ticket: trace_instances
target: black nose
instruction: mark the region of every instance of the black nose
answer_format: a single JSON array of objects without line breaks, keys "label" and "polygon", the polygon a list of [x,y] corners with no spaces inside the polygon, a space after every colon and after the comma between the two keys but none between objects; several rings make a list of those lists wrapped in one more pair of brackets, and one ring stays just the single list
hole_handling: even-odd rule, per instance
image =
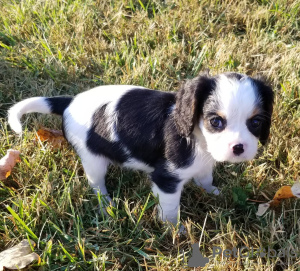
[{"label": "black nose", "polygon": [[244,152],[243,145],[244,144],[238,144],[234,146],[233,147],[233,152],[235,155],[239,155],[243,153]]}]

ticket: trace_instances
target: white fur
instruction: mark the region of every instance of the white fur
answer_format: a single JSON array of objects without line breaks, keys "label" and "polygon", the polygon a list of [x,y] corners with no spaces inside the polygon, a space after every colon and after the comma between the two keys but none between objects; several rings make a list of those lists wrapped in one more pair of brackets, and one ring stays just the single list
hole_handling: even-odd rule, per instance
[{"label": "white fur", "polygon": [[[91,128],[92,120],[93,115],[99,107],[110,102],[116,103],[125,93],[134,88],[134,86],[121,85],[117,86],[107,85],[109,86],[103,86],[97,87],[88,91],[83,92],[76,96],[68,108],[64,111],[64,118],[66,121],[66,130],[68,130],[67,139],[79,149],[85,146],[86,138],[87,134],[86,131]],[[117,117],[112,114],[110,116],[112,119]],[[113,107],[109,111],[113,112]],[[111,121],[113,124],[113,119]],[[114,137],[112,134],[112,138]]]},{"label": "white fur", "polygon": [[[198,140],[195,147],[195,158],[193,162],[189,167],[183,168],[174,168],[174,173],[182,179],[185,180],[189,180],[194,177],[199,177],[203,176],[204,177],[212,173],[213,166],[215,162],[215,161],[209,152],[207,152],[205,139],[202,134],[198,135]],[[194,136],[197,132],[198,131],[194,131]]]},{"label": "white fur", "polygon": [[152,188],[153,195],[159,198],[159,215],[160,219],[164,221],[168,221],[174,224],[176,224],[178,220],[179,208],[180,204],[180,200],[182,189],[184,184],[180,183],[176,192],[171,194],[163,192],[154,182]]},{"label": "white fur", "polygon": [[119,100],[119,99],[109,103],[106,108],[105,113],[107,120],[107,126],[110,132],[110,140],[113,141],[118,141],[119,139],[117,134],[115,130],[114,131],[114,127],[117,123],[117,113],[115,109],[116,109],[117,103]]},{"label": "white fur", "polygon": [[134,158],[131,158],[131,159],[123,164],[123,166],[129,168],[137,170],[141,170],[145,172],[150,173],[155,169],[138,160]]},{"label": "white fur", "polygon": [[[253,159],[257,151],[258,139],[248,129],[246,125],[246,120],[252,116],[255,108],[256,99],[255,90],[251,84],[250,80],[246,78],[239,81],[234,79],[229,78],[222,74],[218,83],[218,87],[216,91],[217,99],[220,105],[220,111],[223,116],[225,116],[227,123],[225,130],[219,133],[211,133],[205,129],[202,118],[199,125],[206,140],[208,153],[209,151],[216,161],[222,161],[239,162]],[[243,144],[244,148],[244,152],[238,156],[233,154],[232,147],[238,144]]]},{"label": "white fur", "polygon": [[8,114],[8,121],[10,125],[10,126],[17,134],[21,135],[22,133],[22,126],[20,120],[22,116],[23,115],[27,113],[36,112],[47,114],[50,113],[50,109],[44,97],[34,97],[22,101],[16,104],[9,109]]}]

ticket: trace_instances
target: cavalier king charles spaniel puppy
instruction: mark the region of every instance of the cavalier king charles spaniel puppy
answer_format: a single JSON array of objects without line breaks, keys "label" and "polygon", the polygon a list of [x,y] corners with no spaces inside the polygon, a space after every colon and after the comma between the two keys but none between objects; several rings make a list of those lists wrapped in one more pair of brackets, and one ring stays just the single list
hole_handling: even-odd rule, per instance
[{"label": "cavalier king charles spaniel puppy", "polygon": [[159,198],[159,216],[164,221],[177,222],[181,193],[185,184],[192,179],[208,192],[219,194],[219,190],[213,185],[213,167],[217,161],[241,162],[253,159],[257,152],[259,140],[264,146],[269,135],[273,105],[273,91],[263,80],[238,73],[224,73],[216,76],[202,75],[185,82],[177,92],[164,92],[131,85],[112,85],[100,86],[72,97],[35,97],[24,100],[11,107],[8,113],[8,120],[11,127],[16,133],[22,134],[21,115],[32,112],[61,114],[64,135],[80,157],[89,183],[96,193],[99,192],[110,200],[105,184],[105,177],[108,165],[112,163],[125,167],[147,172],[151,178],[153,194]]}]

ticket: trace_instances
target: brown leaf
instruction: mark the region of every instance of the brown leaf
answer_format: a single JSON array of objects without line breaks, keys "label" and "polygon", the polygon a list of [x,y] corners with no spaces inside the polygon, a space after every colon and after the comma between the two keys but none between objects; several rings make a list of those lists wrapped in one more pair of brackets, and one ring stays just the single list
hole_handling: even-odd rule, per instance
[{"label": "brown leaf", "polygon": [[266,212],[269,207],[278,207],[282,199],[295,198],[300,198],[300,183],[298,180],[292,187],[290,186],[284,186],[279,189],[276,193],[272,200],[267,203],[265,203],[259,204],[257,213],[256,214],[256,215],[261,216]]},{"label": "brown leaf", "polygon": [[293,193],[292,194],[291,186],[283,186],[277,191],[273,199],[270,203],[270,206],[275,207],[279,206],[280,202],[282,199],[293,198],[295,197]]},{"label": "brown leaf", "polygon": [[10,176],[12,169],[18,161],[19,163],[20,161],[20,156],[19,158],[20,153],[19,151],[10,149],[11,150],[8,150],[6,155],[0,160],[0,180],[3,180]]},{"label": "brown leaf", "polygon": [[58,130],[55,130],[46,128],[42,128],[37,131],[37,135],[36,138],[44,142],[45,141],[46,141],[54,148],[61,148],[63,144],[67,143],[63,135],[62,131]]}]

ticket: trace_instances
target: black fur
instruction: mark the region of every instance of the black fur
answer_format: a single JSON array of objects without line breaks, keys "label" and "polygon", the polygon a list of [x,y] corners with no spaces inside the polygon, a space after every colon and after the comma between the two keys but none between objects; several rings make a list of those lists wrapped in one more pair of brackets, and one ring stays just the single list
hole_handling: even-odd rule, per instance
[{"label": "black fur", "polygon": [[175,123],[173,115],[168,121],[165,127],[164,132],[164,141],[166,142],[165,155],[166,159],[178,168],[184,168],[189,166],[193,162],[194,156],[195,141],[193,135],[190,135],[188,139],[186,137],[182,137],[178,132]]},{"label": "black fur", "polygon": [[164,133],[164,128],[167,120],[170,116],[171,108],[175,103],[175,96],[173,93],[163,92],[145,89],[136,89],[130,91],[121,98],[116,108],[117,114],[117,126],[116,131],[120,140],[127,148],[132,156],[137,159],[142,161],[153,168],[160,158],[164,157],[165,148]]},{"label": "black fur", "polygon": [[69,106],[73,99],[73,97],[65,96],[56,96],[58,97],[54,97],[46,98],[46,101],[48,104],[52,113],[60,115],[63,115],[64,110]]},{"label": "black fur", "polygon": [[112,161],[116,163],[123,163],[128,160],[128,156],[124,150],[122,142],[112,142],[109,137],[110,135],[107,129],[107,119],[105,113],[106,108],[108,104],[105,104],[96,111],[93,116],[93,121],[92,119],[93,124],[91,128],[88,132],[87,139],[87,146],[89,150],[93,153],[97,155],[103,155],[107,157]]},{"label": "black fur", "polygon": [[166,193],[175,193],[177,189],[177,185],[181,182],[181,180],[169,171],[167,167],[166,161],[163,163],[158,164],[154,171],[151,174],[151,179],[160,189]]},{"label": "black fur", "polygon": [[253,84],[256,86],[258,96],[262,104],[263,111],[261,116],[262,122],[262,123],[259,135],[259,139],[262,145],[265,145],[269,136],[270,132],[271,122],[271,118],[273,110],[274,96],[274,94],[271,87],[267,84],[263,78],[259,78],[255,79],[256,78],[252,79]]},{"label": "black fur", "polygon": [[202,75],[186,82],[180,89],[176,96],[175,119],[176,126],[178,131],[180,135],[184,137],[188,137],[192,132],[194,128],[194,124],[198,121],[200,116],[203,112],[203,106],[206,100],[211,93],[215,87],[216,83],[215,78],[207,76]]}]

